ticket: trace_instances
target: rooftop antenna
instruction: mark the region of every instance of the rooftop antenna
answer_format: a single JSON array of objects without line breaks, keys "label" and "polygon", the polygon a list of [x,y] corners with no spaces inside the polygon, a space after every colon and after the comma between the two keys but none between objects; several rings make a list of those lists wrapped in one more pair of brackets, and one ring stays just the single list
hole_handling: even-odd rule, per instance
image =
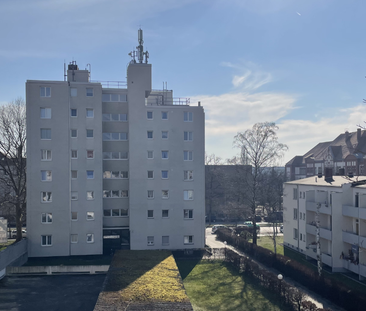
[{"label": "rooftop antenna", "polygon": [[137,46],[138,55],[138,59],[139,63],[143,63],[143,58],[144,54],[143,49],[143,42],[144,44],[143,37],[143,32],[141,28],[138,31],[138,38],[139,46]]}]

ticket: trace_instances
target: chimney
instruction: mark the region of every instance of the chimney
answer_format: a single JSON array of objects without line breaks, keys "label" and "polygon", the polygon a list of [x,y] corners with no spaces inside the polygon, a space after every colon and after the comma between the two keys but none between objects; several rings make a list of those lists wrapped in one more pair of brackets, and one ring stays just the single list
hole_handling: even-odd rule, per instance
[{"label": "chimney", "polygon": [[359,127],[357,130],[357,141],[359,141],[361,137],[361,130]]}]

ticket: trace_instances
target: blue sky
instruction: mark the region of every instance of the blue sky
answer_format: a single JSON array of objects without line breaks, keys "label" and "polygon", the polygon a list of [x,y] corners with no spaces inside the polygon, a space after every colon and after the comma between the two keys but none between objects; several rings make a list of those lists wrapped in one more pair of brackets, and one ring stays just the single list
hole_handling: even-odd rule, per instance
[{"label": "blue sky", "polygon": [[345,130],[354,131],[366,118],[366,109],[361,99],[366,98],[366,50],[364,14],[366,7],[366,1],[320,0],[204,0],[0,0],[1,19],[0,24],[0,66],[1,70],[0,103],[6,103],[20,96],[25,97],[25,80],[63,80],[63,63],[76,60],[81,70],[91,63],[91,80],[110,81],[126,81],[126,66],[130,59],[128,53],[137,46],[137,29],[141,26],[144,31],[144,46],[149,50],[153,71],[153,88],[161,89],[164,80],[177,97],[189,97],[194,105],[200,100],[206,112],[206,152],[213,153],[225,159],[233,156],[239,151],[232,148],[233,137],[239,131],[244,131],[257,122],[272,121],[279,126],[279,141],[288,145],[289,149],[281,163],[286,162],[296,155],[302,155],[319,142],[333,139]]}]

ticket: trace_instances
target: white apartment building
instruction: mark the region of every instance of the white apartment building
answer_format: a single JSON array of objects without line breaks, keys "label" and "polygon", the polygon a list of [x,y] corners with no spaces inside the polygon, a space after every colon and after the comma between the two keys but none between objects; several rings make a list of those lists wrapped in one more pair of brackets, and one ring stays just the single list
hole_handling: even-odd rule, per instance
[{"label": "white apartment building", "polygon": [[323,265],[327,265],[334,272],[353,272],[361,279],[366,278],[366,181],[363,176],[357,177],[334,176],[329,178],[315,176],[304,179],[284,183],[283,209],[284,223],[284,245],[310,258],[317,260],[317,249],[320,249],[320,256]]},{"label": "white apartment building", "polygon": [[90,71],[79,69],[74,61],[68,67],[66,81],[40,81],[28,80],[26,84],[27,126],[27,221],[28,255],[32,257],[101,254],[116,249],[142,250],[147,249],[192,249],[203,248],[205,244],[205,190],[204,143],[204,111],[200,104],[195,106],[189,105],[189,100],[174,99],[172,90],[152,90],[151,65],[147,63],[148,53],[143,51],[142,31],[140,29],[138,51],[131,53],[133,59],[127,67],[127,84],[121,88],[111,88],[104,83],[89,81]]}]

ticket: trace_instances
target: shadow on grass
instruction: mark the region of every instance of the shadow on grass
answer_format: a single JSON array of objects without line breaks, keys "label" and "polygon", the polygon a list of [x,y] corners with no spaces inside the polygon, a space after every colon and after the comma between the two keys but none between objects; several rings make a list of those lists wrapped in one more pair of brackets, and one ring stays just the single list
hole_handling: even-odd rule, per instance
[{"label": "shadow on grass", "polygon": [[190,273],[201,260],[200,258],[196,258],[194,259],[176,259],[176,263],[180,273],[183,281]]}]

